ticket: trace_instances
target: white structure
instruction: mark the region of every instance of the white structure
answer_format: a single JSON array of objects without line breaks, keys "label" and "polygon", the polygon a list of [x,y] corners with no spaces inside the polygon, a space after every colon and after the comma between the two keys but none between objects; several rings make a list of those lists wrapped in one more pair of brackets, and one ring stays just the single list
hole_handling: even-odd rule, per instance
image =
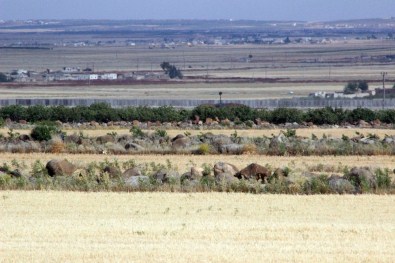
[{"label": "white structure", "polygon": [[99,79],[99,75],[97,74],[90,74],[89,77],[90,80],[98,80]]},{"label": "white structure", "polygon": [[78,68],[74,67],[64,67],[62,70],[62,72],[67,73],[73,73],[80,72],[80,68],[76,67]]},{"label": "white structure", "polygon": [[102,74],[100,77],[100,79],[105,80],[117,80],[118,77],[116,73],[105,73],[107,74]]}]

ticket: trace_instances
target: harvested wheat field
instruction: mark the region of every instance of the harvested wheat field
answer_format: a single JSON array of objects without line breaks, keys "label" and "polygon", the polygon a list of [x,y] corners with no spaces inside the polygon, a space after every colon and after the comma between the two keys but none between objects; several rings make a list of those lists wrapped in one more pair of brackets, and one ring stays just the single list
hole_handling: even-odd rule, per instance
[{"label": "harvested wheat field", "polygon": [[74,154],[56,154],[36,153],[24,154],[2,153],[0,156],[0,163],[9,163],[15,160],[23,163],[27,165],[32,165],[36,160],[40,160],[44,164],[53,159],[66,159],[79,166],[84,166],[91,162],[115,161],[124,162],[133,160],[138,164],[144,164],[153,162],[166,165],[168,161],[176,168],[180,171],[185,171],[192,166],[200,167],[204,164],[213,165],[218,162],[225,162],[230,163],[242,168],[251,163],[257,163],[263,165],[268,164],[273,167],[283,167],[287,166],[293,169],[305,170],[311,167],[315,167],[319,165],[326,167],[330,170],[338,170],[334,168],[349,166],[348,167],[358,166],[359,167],[367,166],[373,168],[387,168],[391,170],[395,169],[395,156],[386,155],[384,156],[295,156],[274,156],[252,155],[157,155],[153,154],[139,155],[116,155]]},{"label": "harvested wheat field", "polygon": [[395,258],[395,196],[296,196],[211,193],[196,194],[154,193],[87,193],[65,192],[22,192],[2,191],[0,195],[0,257],[2,262],[198,262],[337,262],[393,262]]},{"label": "harvested wheat field", "polygon": [[[296,136],[311,137],[313,134],[320,138],[325,135],[326,136],[336,138],[340,138],[344,135],[350,137],[357,136],[357,132],[365,135],[374,134],[383,139],[386,135],[391,136],[395,135],[395,129],[386,129],[364,128],[303,128],[301,129],[296,129]],[[228,136],[235,133],[236,131],[238,136],[247,137],[260,137],[265,136],[270,137],[273,135],[279,135],[282,131],[286,131],[286,128],[282,129],[237,129],[237,130],[227,128],[222,130],[214,129],[178,130],[166,130],[169,137],[174,137],[179,134],[183,134],[186,130],[193,135],[197,135],[209,132],[215,134],[223,134]],[[95,137],[105,135],[112,132],[115,132],[120,135],[125,134],[130,134],[130,129],[108,127],[108,129],[64,129],[63,131],[70,135],[75,133],[78,134],[81,132],[86,136]],[[16,129],[12,131],[22,134],[30,134],[31,130],[29,129]],[[10,130],[6,128],[0,129],[0,134],[6,134]],[[143,130],[147,132],[155,133],[155,130]]]}]

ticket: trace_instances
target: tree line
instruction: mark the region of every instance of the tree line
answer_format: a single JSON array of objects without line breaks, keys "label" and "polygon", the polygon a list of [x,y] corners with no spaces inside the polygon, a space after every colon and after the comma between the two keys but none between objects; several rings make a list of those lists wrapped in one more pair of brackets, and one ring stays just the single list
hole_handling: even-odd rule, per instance
[{"label": "tree line", "polygon": [[317,125],[353,123],[363,120],[368,122],[378,120],[384,123],[390,123],[395,124],[395,109],[380,110],[376,111],[365,108],[359,108],[352,110],[329,108],[302,110],[291,108],[279,108],[274,110],[262,109],[256,109],[243,105],[236,104],[224,105],[218,107],[215,105],[201,105],[192,109],[178,109],[170,106],[158,107],[137,107],[113,108],[107,104],[103,103],[97,103],[90,106],[79,106],[70,108],[63,106],[54,106],[48,107],[40,105],[26,107],[18,105],[13,105],[0,108],[0,126],[7,119],[14,121],[25,120],[29,122],[56,121],[67,122],[87,122],[94,121],[99,122],[122,121],[131,121],[135,120],[157,122],[174,122],[194,120],[199,119],[204,121],[208,118],[223,120],[226,119],[236,122],[256,121],[258,119],[269,122],[274,124],[311,122]]}]

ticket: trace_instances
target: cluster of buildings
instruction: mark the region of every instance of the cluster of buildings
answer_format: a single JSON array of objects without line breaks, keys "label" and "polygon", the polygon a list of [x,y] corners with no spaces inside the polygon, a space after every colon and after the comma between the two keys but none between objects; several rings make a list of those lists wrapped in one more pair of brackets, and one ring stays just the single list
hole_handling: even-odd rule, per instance
[{"label": "cluster of buildings", "polygon": [[93,73],[93,70],[89,68],[82,70],[80,68],[72,67],[64,67],[63,69],[56,71],[52,71],[48,69],[44,72],[29,71],[22,69],[13,70],[11,73],[7,74],[8,80],[16,82],[28,82],[51,81],[67,81],[102,80],[118,80],[118,73]]},{"label": "cluster of buildings", "polygon": [[130,72],[126,73],[104,72],[99,73],[94,71],[90,68],[82,69],[78,67],[64,67],[60,70],[56,71],[52,71],[48,69],[44,72],[29,71],[22,69],[18,69],[6,74],[9,81],[16,82],[24,83],[29,82],[42,82],[65,81],[103,81],[128,80],[135,80],[139,81],[142,80],[155,81],[162,80],[166,80],[170,77],[162,72],[161,73],[155,72]]},{"label": "cluster of buildings", "polygon": [[[365,92],[361,92],[361,91],[351,94],[346,94],[343,92],[326,92],[320,91],[309,94],[310,99],[311,98],[322,99],[341,99],[345,98],[350,99],[364,98],[371,97],[376,97],[380,98],[383,97],[384,89],[382,88],[377,88],[374,90],[369,90]],[[390,89],[386,88],[385,91],[387,97],[395,97],[395,88]]]}]

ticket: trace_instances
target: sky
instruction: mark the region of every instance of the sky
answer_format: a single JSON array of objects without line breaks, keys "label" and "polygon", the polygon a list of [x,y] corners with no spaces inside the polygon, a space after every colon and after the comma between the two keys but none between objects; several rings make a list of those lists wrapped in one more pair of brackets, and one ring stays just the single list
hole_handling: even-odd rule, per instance
[{"label": "sky", "polygon": [[128,19],[225,19],[272,20],[323,21],[368,18],[387,18],[395,16],[395,0],[0,0],[0,20],[46,19],[115,19],[119,20]]}]

